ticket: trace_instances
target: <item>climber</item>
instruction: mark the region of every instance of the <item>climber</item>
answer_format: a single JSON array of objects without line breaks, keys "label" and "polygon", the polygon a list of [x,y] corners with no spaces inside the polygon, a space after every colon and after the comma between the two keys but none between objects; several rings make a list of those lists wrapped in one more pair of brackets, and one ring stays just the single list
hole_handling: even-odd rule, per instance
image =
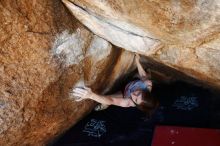
[{"label": "climber", "polygon": [[140,63],[140,56],[137,54],[135,54],[135,60],[137,67],[139,75],[140,76],[138,80],[131,81],[131,82],[127,84],[124,90],[124,93],[120,92],[112,95],[99,95],[93,92],[90,88],[86,87],[78,87],[74,88],[72,93],[75,97],[83,99],[91,99],[103,105],[114,105],[122,107],[136,107],[147,114],[150,115],[154,109],[158,106],[158,102],[152,96],[151,98],[152,82],[149,78],[149,73],[146,73],[141,64]]}]

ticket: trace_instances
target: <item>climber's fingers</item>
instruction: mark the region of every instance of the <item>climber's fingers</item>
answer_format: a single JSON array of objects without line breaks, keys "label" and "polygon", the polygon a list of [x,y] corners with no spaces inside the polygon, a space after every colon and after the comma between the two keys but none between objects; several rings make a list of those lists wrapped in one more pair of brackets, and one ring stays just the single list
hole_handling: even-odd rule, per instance
[{"label": "climber's fingers", "polygon": [[86,98],[82,98],[84,97],[80,94],[73,92],[71,92],[70,98],[73,99],[73,100],[78,102],[84,100]]},{"label": "climber's fingers", "polygon": [[74,92],[78,92],[83,94],[85,93],[89,94],[92,93],[92,92],[91,88],[87,87],[82,87],[84,88],[79,87],[75,87],[77,88],[74,88]]},{"label": "climber's fingers", "polygon": [[139,61],[140,59],[140,55],[136,53],[135,52],[135,57],[136,61]]},{"label": "climber's fingers", "polygon": [[87,94],[88,91],[84,89],[80,88],[74,88],[73,91],[73,93],[76,93],[84,95]]},{"label": "climber's fingers", "polygon": [[72,95],[78,98],[82,98],[84,96],[81,94],[73,92]]},{"label": "climber's fingers", "polygon": [[85,99],[87,96],[86,95],[88,94],[84,93],[72,92],[72,95],[76,97]]},{"label": "climber's fingers", "polygon": [[72,95],[79,98],[86,99],[87,99],[91,96],[92,92],[90,88],[86,87],[80,88],[81,87],[77,87],[72,90]]},{"label": "climber's fingers", "polygon": [[75,94],[76,93],[70,92],[70,99],[73,99],[75,101],[79,101],[83,100],[80,96]]}]

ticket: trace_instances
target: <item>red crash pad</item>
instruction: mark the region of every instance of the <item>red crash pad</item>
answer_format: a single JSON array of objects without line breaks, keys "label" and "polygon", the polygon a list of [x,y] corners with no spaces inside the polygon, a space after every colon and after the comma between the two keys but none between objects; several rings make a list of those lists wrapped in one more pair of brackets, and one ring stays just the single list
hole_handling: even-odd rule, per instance
[{"label": "red crash pad", "polygon": [[181,127],[169,126],[157,126],[155,130],[153,139],[152,144],[152,146],[220,146],[220,129],[215,129],[195,128]]}]

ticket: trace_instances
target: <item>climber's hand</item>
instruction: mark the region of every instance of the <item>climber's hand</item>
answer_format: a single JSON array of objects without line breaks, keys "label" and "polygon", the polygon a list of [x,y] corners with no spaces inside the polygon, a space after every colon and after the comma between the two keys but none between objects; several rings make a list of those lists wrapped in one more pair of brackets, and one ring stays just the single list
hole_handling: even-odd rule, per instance
[{"label": "climber's hand", "polygon": [[135,59],[136,63],[139,63],[140,59],[140,55],[136,53],[135,54]]},{"label": "climber's hand", "polygon": [[84,99],[91,99],[92,95],[94,94],[90,88],[86,87],[76,87],[72,90],[72,94],[74,97],[75,101],[80,101]]}]

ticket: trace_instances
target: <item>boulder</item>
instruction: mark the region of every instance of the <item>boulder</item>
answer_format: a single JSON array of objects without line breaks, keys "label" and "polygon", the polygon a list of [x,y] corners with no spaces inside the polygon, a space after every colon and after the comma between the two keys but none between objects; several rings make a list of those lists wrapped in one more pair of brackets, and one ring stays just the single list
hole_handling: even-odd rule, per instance
[{"label": "boulder", "polygon": [[121,76],[125,72],[131,70],[130,66],[132,66],[134,56],[133,54],[118,48],[117,49],[104,39],[93,34],[80,24],[68,11],[64,6],[61,1],[46,0],[34,1],[20,1],[2,0],[0,4],[0,83],[0,145],[4,146],[39,145],[45,145],[73,125],[91,111],[96,104],[90,100],[86,100],[79,102],[75,102],[71,98],[70,93],[72,89],[79,81],[83,81],[88,86],[92,88],[95,92],[102,93],[108,92],[117,77]]},{"label": "boulder", "polygon": [[136,0],[128,1],[118,0],[104,1],[96,0],[92,1],[88,0],[63,0],[63,2],[76,18],[94,33],[107,40],[115,45],[130,51],[139,53],[149,57],[154,60],[181,72],[204,83],[204,84],[214,86],[218,88],[220,87],[220,49],[219,44],[220,39],[219,35],[220,29],[220,1],[191,0],[173,1],[164,1],[152,0],[148,1],[144,0]]}]

